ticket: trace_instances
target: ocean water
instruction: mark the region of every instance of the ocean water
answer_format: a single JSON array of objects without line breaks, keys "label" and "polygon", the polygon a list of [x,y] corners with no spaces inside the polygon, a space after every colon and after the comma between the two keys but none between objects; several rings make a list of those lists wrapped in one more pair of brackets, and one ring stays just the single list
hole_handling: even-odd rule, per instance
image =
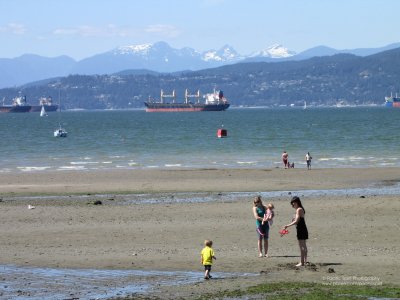
[{"label": "ocean water", "polygon": [[[304,156],[308,150],[313,158],[313,167],[320,168],[355,167],[355,168],[400,166],[398,151],[400,139],[400,109],[392,109],[380,107],[309,108],[305,110],[297,108],[262,108],[232,109],[222,112],[175,113],[147,113],[143,110],[121,111],[70,111],[50,113],[48,117],[40,117],[39,113],[13,114],[0,114],[0,134],[2,158],[0,162],[0,172],[26,172],[52,170],[88,170],[120,168],[128,169],[171,168],[270,168],[281,167],[280,155],[284,149],[289,153],[289,161],[294,162],[297,167],[305,167]],[[53,132],[60,122],[69,133],[67,138],[54,138]],[[217,131],[222,125],[228,132],[228,137],[220,139],[216,136]]]}]

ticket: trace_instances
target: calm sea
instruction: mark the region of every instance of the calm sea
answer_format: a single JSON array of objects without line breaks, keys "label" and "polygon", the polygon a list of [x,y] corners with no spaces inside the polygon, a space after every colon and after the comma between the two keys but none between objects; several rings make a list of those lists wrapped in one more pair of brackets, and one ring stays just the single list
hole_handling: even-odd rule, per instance
[{"label": "calm sea", "polygon": [[[280,157],[283,150],[289,152],[289,159],[297,167],[305,167],[304,156],[308,150],[313,158],[313,168],[354,167],[359,168],[373,166],[377,167],[400,166],[398,151],[400,139],[400,109],[391,109],[380,107],[360,108],[310,108],[305,110],[297,108],[279,108],[230,109],[224,112],[172,113],[147,113],[143,111],[72,111],[49,113],[49,117],[40,117],[38,113],[14,114],[0,114],[0,134],[2,158],[0,162],[0,172],[19,172],[51,170],[88,170],[118,168],[131,169],[168,168],[270,168],[281,167]],[[52,133],[58,126],[59,120],[69,133],[68,138],[55,138]],[[218,129],[223,125],[228,131],[228,137],[219,140],[216,135]]]}]

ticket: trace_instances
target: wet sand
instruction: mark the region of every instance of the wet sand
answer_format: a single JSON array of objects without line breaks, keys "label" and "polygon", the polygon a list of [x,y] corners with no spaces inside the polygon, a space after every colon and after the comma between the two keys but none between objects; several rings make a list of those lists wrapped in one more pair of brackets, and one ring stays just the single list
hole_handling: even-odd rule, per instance
[{"label": "wet sand", "polygon": [[[205,286],[208,292],[243,288],[260,282],[279,281],[309,281],[323,283],[348,280],[351,285],[358,281],[372,284],[399,283],[400,238],[398,217],[400,212],[399,195],[353,195],[301,197],[306,211],[306,220],[310,234],[308,243],[310,267],[297,269],[293,266],[299,261],[299,252],[294,228],[290,228],[290,233],[282,238],[278,233],[280,227],[291,221],[294,211],[289,204],[290,194],[263,200],[275,204],[276,217],[270,233],[270,258],[258,258],[255,225],[251,210],[253,198],[239,194],[227,199],[223,196],[230,192],[248,192],[255,195],[259,192],[278,190],[292,192],[299,190],[368,187],[385,188],[397,183],[400,178],[400,170],[395,168],[379,169],[319,169],[308,171],[303,169],[239,170],[171,170],[87,172],[0,174],[0,191],[2,195],[0,206],[0,265],[7,265],[76,269],[97,269],[191,271],[199,272],[199,283],[175,287],[161,287],[153,293],[163,298],[189,297],[203,293]],[[214,272],[255,273],[259,276],[228,278],[204,283],[199,255],[204,239],[213,239],[217,258],[213,268]],[[171,201],[152,204],[143,200],[150,198],[175,198],[177,193],[197,192],[201,195],[213,194],[217,201],[185,203]],[[102,205],[93,205],[96,200],[102,201]],[[110,194],[105,197],[95,196],[104,193]],[[327,273],[330,267],[336,273]],[[36,209],[28,209],[28,205],[33,205]]]},{"label": "wet sand", "polygon": [[378,168],[314,169],[309,171],[304,168],[290,169],[275,168],[275,169],[190,169],[173,170],[169,169],[161,170],[123,170],[73,171],[0,173],[0,195],[42,195],[98,193],[150,193],[173,192],[234,192],[315,189],[329,189],[365,187],[375,183],[386,185],[397,183],[400,179],[400,168]]}]

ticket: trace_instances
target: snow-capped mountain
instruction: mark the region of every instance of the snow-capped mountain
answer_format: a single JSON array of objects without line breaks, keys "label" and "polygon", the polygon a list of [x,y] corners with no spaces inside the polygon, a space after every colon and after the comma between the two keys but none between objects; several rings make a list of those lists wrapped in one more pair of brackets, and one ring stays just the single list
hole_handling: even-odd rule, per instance
[{"label": "snow-capped mountain", "polygon": [[239,61],[243,59],[231,46],[226,45],[219,49],[206,51],[202,53],[192,48],[187,47],[179,49],[173,48],[165,42],[159,42],[152,44],[145,44],[121,46],[107,52],[93,56],[78,62],[74,72],[81,74],[98,74],[118,72],[122,70],[133,69],[144,69],[153,70],[159,72],[172,72],[186,70],[198,70],[206,68],[221,66],[227,63],[231,63]]},{"label": "snow-capped mountain", "polygon": [[297,52],[291,51],[287,48],[279,44],[275,44],[273,45],[268,47],[260,51],[255,52],[249,56],[252,57],[259,57],[278,58],[286,58],[291,57],[296,55],[296,53]]},{"label": "snow-capped mountain", "polygon": [[148,54],[150,49],[152,48],[152,44],[143,44],[139,45],[135,45],[125,46],[118,47],[110,51],[115,55],[140,55],[144,56]]},{"label": "snow-capped mountain", "polygon": [[[273,45],[250,55],[242,55],[236,52],[232,46],[226,45],[217,50],[210,50],[201,52],[189,47],[179,49],[173,48],[165,42],[135,44],[118,47],[109,51],[78,61],[66,56],[53,58],[48,58],[35,55],[24,55],[10,59],[0,58],[0,88],[10,86],[19,85],[51,77],[66,76],[70,74],[110,74],[128,70],[149,70],[155,72],[173,72],[205,69],[241,62],[275,62],[287,60],[302,60],[317,56],[325,56],[340,53],[348,53],[360,56],[364,56],[400,47],[400,43],[395,43],[379,48],[364,48],[344,50],[338,50],[324,46],[320,46],[309,49],[297,54],[283,46],[278,44]],[[20,70],[24,70],[23,75]]]},{"label": "snow-capped mountain", "polygon": [[217,50],[212,50],[206,51],[202,53],[202,60],[209,62],[213,61],[218,62],[228,62],[242,59],[243,57],[237,53],[235,49],[228,45],[224,45],[221,49]]},{"label": "snow-capped mountain", "polygon": [[192,48],[187,47],[180,49],[175,49],[171,47],[165,42],[158,42],[154,44],[145,44],[124,46],[118,47],[110,51],[114,55],[126,55],[139,56],[143,57],[148,56],[162,55],[166,57],[173,55],[184,57],[188,57],[197,58],[207,62],[224,62],[237,60],[242,58],[236,51],[232,46],[226,45],[218,50],[209,50],[201,53]]}]

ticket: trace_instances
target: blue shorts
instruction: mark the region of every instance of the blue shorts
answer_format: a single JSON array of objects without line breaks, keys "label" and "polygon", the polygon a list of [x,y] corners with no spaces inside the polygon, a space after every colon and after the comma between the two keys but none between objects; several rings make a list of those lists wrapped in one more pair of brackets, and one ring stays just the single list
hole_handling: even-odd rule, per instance
[{"label": "blue shorts", "polygon": [[259,240],[265,239],[266,241],[269,237],[269,225],[267,221],[264,225],[262,225],[256,229],[256,230]]}]

